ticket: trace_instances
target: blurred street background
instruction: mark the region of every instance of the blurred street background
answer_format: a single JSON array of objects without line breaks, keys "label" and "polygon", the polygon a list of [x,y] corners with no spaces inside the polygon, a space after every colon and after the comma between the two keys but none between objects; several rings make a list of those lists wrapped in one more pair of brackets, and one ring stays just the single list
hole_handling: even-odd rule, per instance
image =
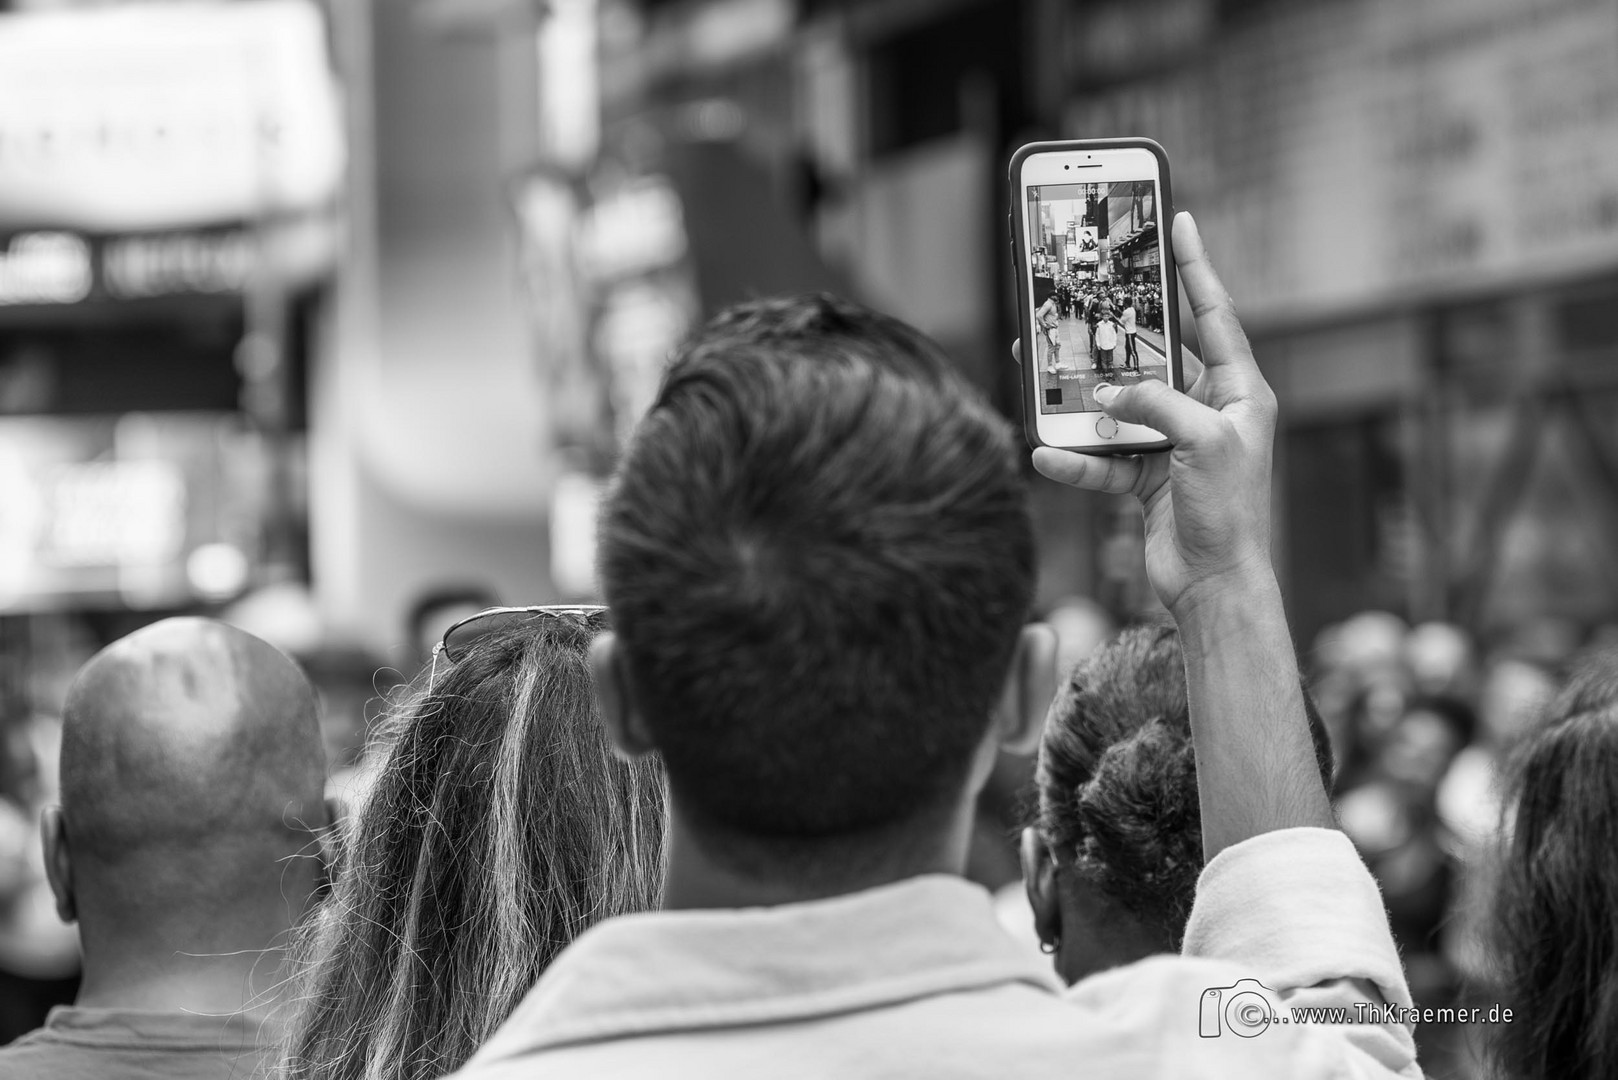
[{"label": "blurred street background", "polygon": [[[321,689],[336,781],[357,765],[366,729],[449,621],[486,605],[591,599],[596,496],[675,342],[708,312],[753,295],[829,288],[904,317],[937,338],[1010,419],[1018,406],[1006,160],[1030,139],[1149,135],[1168,149],[1177,208],[1193,210],[1282,403],[1275,521],[1292,622],[1337,745],[1343,821],[1383,880],[1420,1000],[1446,1002],[1480,979],[1466,909],[1494,826],[1493,770],[1575,652],[1618,639],[1618,0],[260,0],[118,3],[0,0],[0,1043],[31,1027],[76,979],[76,937],[52,912],[33,835],[39,807],[52,800],[59,710],[70,674],[99,646],[146,622],[181,611],[220,614],[305,661]],[[1041,540],[1040,612],[1059,625],[1070,660],[1125,622],[1154,617],[1133,504],[1054,486],[1030,474]],[[1010,762],[987,803],[978,878],[1001,885],[1017,873],[1004,839],[1027,763]],[[1468,1075],[1463,1033],[1423,1029],[1430,1075]]]}]

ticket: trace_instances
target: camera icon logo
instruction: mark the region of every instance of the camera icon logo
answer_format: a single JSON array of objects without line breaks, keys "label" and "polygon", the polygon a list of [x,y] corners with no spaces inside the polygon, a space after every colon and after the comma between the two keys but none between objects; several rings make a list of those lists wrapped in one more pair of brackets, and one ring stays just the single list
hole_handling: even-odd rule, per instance
[{"label": "camera icon logo", "polygon": [[1251,1038],[1265,1031],[1277,1019],[1272,1000],[1275,993],[1256,980],[1243,978],[1230,986],[1207,988],[1201,994],[1199,1015],[1199,1035],[1204,1038],[1218,1037],[1227,1031],[1243,1038]]}]

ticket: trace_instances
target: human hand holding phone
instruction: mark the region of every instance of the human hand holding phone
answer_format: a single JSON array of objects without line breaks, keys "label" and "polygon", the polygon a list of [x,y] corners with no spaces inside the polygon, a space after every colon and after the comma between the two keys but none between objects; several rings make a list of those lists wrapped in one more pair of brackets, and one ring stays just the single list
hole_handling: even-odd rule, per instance
[{"label": "human hand holding phone", "polygon": [[[1139,137],[1028,143],[1014,152],[1008,168],[1012,212],[1007,216],[1018,292],[1019,325],[1023,335],[1042,344],[1036,354],[1021,358],[1023,428],[1029,444],[1106,456],[1169,450],[1166,434],[1146,426],[1122,423],[1104,414],[1094,396],[1094,387],[1122,361],[1129,377],[1183,387],[1179,341],[1177,286],[1167,245],[1172,203],[1167,152],[1157,142]],[[1120,335],[1119,311],[1136,296],[1155,296],[1166,315],[1147,335]]]},{"label": "human hand holding phone", "polygon": [[1157,380],[1097,389],[1096,397],[1105,413],[1123,422],[1147,425],[1169,436],[1171,452],[1130,457],[1102,457],[1045,447],[1034,450],[1033,464],[1046,477],[1077,487],[1138,497],[1146,515],[1147,572],[1161,601],[1173,613],[1200,594],[1273,573],[1270,555],[1271,462],[1276,421],[1276,398],[1257,365],[1230,298],[1211,265],[1192,216],[1180,212],[1173,221],[1173,248],[1182,283],[1191,304],[1203,350],[1202,371],[1184,394]]},{"label": "human hand holding phone", "polygon": [[1145,510],[1147,572],[1155,591],[1180,626],[1202,815],[1204,858],[1261,833],[1297,826],[1334,826],[1309,734],[1295,656],[1270,555],[1271,460],[1278,407],[1189,214],[1174,219],[1173,249],[1203,348],[1202,371],[1185,394],[1156,381],[1096,392],[1106,414],[1164,432],[1172,451],[1129,457],[1101,457],[1044,447],[1034,450],[1034,467],[1051,479],[1091,490],[1135,494]]}]

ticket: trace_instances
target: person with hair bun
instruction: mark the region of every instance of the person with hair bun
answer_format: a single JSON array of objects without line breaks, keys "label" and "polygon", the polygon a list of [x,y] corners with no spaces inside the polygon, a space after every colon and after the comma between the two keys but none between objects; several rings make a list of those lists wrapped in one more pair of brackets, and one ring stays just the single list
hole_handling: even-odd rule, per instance
[{"label": "person with hair bun", "polygon": [[[1024,881],[1043,949],[1054,955],[1057,971],[1070,985],[1094,973],[1181,948],[1203,864],[1200,806],[1183,660],[1178,634],[1170,624],[1132,627],[1075,667],[1055,698],[1047,717],[1036,770],[1037,804],[1033,822],[1022,834]],[[1305,695],[1305,703],[1323,782],[1330,784],[1331,756],[1324,726]]]}]

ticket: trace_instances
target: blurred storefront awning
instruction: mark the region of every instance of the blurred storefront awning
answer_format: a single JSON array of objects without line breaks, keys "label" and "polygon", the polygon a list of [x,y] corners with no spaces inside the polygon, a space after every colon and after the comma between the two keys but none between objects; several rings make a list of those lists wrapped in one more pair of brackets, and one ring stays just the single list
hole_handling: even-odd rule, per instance
[{"label": "blurred storefront awning", "polygon": [[273,274],[284,288],[296,289],[317,281],[335,262],[337,237],[328,219],[308,215],[257,227],[246,223],[104,235],[57,229],[34,229],[8,235],[0,229],[0,326],[36,323],[51,316],[50,308],[68,307],[76,319],[87,307],[174,298],[239,297],[265,274]]}]

